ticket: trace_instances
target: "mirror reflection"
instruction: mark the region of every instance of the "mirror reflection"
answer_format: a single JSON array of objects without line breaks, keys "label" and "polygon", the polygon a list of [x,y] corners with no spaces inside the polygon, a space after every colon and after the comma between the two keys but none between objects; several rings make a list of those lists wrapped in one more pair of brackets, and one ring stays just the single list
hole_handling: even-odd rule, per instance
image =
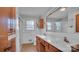
[{"label": "mirror reflection", "polygon": [[52,11],[46,18],[46,31],[49,32],[67,32],[68,20],[68,13],[69,9],[67,8],[60,8],[56,9],[56,11]]}]

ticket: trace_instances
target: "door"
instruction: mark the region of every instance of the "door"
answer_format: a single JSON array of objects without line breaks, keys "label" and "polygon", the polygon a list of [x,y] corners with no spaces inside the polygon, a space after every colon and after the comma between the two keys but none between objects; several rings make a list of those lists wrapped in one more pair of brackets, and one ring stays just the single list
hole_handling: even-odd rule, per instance
[{"label": "door", "polygon": [[4,49],[8,48],[9,45],[7,44],[9,44],[8,37],[9,28],[7,27],[9,26],[8,22],[9,18],[11,20],[15,20],[16,16],[15,18],[15,8],[14,7],[10,8],[12,7],[0,7],[0,52],[3,51],[4,51]]},{"label": "door", "polygon": [[7,49],[8,43],[8,20],[10,12],[10,8],[5,8],[7,7],[1,8],[0,6],[0,51],[3,51],[6,47]]},{"label": "door", "polygon": [[77,14],[76,17],[76,32],[79,32],[79,14]]}]

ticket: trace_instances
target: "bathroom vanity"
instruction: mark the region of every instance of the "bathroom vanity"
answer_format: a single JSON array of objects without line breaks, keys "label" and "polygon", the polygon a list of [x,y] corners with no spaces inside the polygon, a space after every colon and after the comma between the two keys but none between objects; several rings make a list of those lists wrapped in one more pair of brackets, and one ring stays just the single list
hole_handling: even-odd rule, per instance
[{"label": "bathroom vanity", "polygon": [[[36,38],[36,48],[38,52],[79,52],[79,39],[76,38],[74,41],[74,38],[68,37],[67,38],[54,36],[52,35],[45,35],[47,36],[43,35],[37,35]],[[64,40],[67,39],[67,41]],[[76,34],[75,36],[77,36]],[[72,34],[72,36],[73,36],[73,35]]]},{"label": "bathroom vanity", "polygon": [[61,50],[60,50],[46,41],[41,38],[37,36],[36,37],[36,47],[38,52],[61,52]]},{"label": "bathroom vanity", "polygon": [[42,52],[62,52],[60,51],[65,52],[70,52],[71,50],[71,46],[65,42],[63,42],[65,41],[61,39],[54,37],[56,38],[52,37],[46,37],[41,35],[37,35],[36,38],[36,47],[37,51]]}]

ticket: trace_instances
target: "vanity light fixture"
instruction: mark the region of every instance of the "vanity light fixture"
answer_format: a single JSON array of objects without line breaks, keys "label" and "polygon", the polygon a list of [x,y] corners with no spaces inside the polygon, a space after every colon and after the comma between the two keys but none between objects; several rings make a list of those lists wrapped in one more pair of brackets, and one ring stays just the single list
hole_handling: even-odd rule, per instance
[{"label": "vanity light fixture", "polygon": [[64,7],[59,9],[61,10],[59,11],[65,11],[67,9]]}]

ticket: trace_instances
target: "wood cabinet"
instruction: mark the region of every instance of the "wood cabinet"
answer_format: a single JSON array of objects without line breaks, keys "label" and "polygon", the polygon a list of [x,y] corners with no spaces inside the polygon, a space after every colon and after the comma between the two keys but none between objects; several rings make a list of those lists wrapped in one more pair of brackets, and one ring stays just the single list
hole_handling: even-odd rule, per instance
[{"label": "wood cabinet", "polygon": [[[49,43],[40,38],[41,37],[36,36],[36,48],[38,52],[60,52],[62,51],[58,49]],[[37,42],[38,42],[38,43],[37,44]]]},{"label": "wood cabinet", "polygon": [[45,51],[48,52],[49,52],[49,43],[45,41]]},{"label": "wood cabinet", "polygon": [[76,32],[79,32],[79,14],[77,14],[76,17]]},{"label": "wood cabinet", "polygon": [[61,52],[61,51],[52,45],[50,43],[49,48],[49,52]]},{"label": "wood cabinet", "polygon": [[36,48],[39,53],[40,50],[40,40],[36,35]]},{"label": "wood cabinet", "polygon": [[[11,7],[0,7],[0,52],[3,52],[5,48],[9,47],[8,46],[8,31],[9,33],[8,28],[8,19],[14,18],[14,16],[11,16],[11,11],[13,13],[15,13],[10,10],[12,10]],[[12,13],[12,15],[13,15],[13,14]]]},{"label": "wood cabinet", "polygon": [[44,52],[45,50],[44,41],[42,40],[40,40],[42,39],[36,36],[36,48],[38,52]]}]

